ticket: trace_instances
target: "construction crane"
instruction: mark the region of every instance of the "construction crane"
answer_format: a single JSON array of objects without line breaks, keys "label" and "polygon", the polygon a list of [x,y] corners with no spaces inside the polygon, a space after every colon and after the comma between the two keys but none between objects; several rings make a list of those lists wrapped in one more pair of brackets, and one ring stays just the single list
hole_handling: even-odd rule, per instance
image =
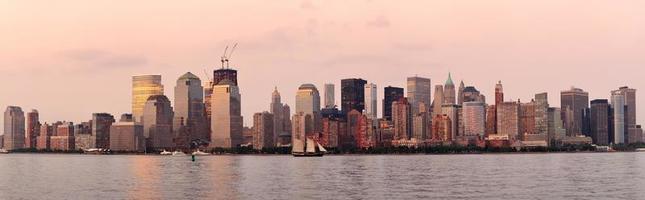
[{"label": "construction crane", "polygon": [[225,62],[228,62],[228,58],[227,60],[226,55],[228,49],[228,45],[227,45],[223,54],[221,57],[222,68],[226,67],[225,66]]},{"label": "construction crane", "polygon": [[237,43],[235,43],[230,52],[228,56],[225,56],[226,66],[227,68],[231,68],[229,66],[229,60],[231,57],[233,53],[237,46]]}]

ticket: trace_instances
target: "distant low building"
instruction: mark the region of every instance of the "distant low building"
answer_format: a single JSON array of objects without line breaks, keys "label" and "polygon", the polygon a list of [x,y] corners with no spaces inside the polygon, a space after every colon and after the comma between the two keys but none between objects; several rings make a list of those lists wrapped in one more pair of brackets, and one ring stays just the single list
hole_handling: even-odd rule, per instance
[{"label": "distant low building", "polygon": [[143,134],[143,126],[139,123],[134,121],[131,114],[123,114],[118,122],[111,125],[110,132],[110,149],[114,151],[145,152],[145,138]]}]

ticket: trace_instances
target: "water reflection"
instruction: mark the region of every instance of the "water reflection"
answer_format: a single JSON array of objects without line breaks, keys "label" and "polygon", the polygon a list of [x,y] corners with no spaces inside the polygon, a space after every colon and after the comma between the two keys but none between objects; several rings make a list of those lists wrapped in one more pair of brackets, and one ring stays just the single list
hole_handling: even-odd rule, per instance
[{"label": "water reflection", "polygon": [[130,168],[133,176],[134,184],[132,188],[128,191],[128,195],[129,199],[161,199],[162,191],[160,191],[160,172],[161,174],[159,159],[156,159],[156,157],[144,156],[132,156],[131,159],[132,167]]}]

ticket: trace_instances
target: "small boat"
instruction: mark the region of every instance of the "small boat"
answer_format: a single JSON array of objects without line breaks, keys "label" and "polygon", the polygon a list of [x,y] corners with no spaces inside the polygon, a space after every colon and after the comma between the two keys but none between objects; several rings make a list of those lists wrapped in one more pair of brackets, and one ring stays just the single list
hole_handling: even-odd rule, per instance
[{"label": "small boat", "polygon": [[160,152],[160,155],[173,155],[173,152],[168,152],[170,151],[162,150],[164,151]]},{"label": "small boat", "polygon": [[173,153],[172,151],[172,156],[185,156],[186,154],[184,152],[180,151],[174,151]]},{"label": "small boat", "polygon": [[4,149],[0,149],[0,154],[7,154],[10,152],[8,150]]},{"label": "small boat", "polygon": [[312,139],[308,138],[307,137],[306,142],[295,138],[292,150],[292,155],[295,157],[321,157],[327,152],[325,148],[324,148],[317,142]]},{"label": "small boat", "polygon": [[645,152],[645,148],[638,148],[634,150],[637,152]]},{"label": "small boat", "polygon": [[104,154],[108,151],[106,149],[96,148],[92,148],[88,149],[84,149],[83,152],[86,154]]},{"label": "small boat", "polygon": [[204,151],[198,150],[192,153],[192,155],[198,156],[202,156],[211,155],[211,154],[203,152]]}]

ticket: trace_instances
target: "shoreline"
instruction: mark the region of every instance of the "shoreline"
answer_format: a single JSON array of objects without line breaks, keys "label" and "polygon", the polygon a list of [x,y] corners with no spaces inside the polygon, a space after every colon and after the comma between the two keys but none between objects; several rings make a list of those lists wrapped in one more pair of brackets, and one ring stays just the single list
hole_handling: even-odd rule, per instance
[{"label": "shoreline", "polygon": [[[526,154],[565,154],[588,153],[637,153],[640,151],[563,151],[543,152],[539,151],[529,152],[531,151],[523,152],[517,151],[519,152],[475,152],[453,153],[421,153],[423,152],[415,153],[337,153],[325,154],[325,156],[378,156],[387,155],[400,156],[423,155],[488,155],[515,154],[519,155]],[[0,154],[0,155],[23,154],[33,154],[56,155],[86,155],[109,156],[129,155],[130,156],[150,156],[173,157],[181,157],[183,156],[161,155],[158,153],[121,153],[99,154],[88,153],[70,152],[14,152],[6,154]],[[235,154],[237,153],[216,153],[214,154],[197,156],[197,157],[212,156],[293,156],[290,154],[279,154],[257,153]],[[186,158],[192,154],[186,154]]]}]

